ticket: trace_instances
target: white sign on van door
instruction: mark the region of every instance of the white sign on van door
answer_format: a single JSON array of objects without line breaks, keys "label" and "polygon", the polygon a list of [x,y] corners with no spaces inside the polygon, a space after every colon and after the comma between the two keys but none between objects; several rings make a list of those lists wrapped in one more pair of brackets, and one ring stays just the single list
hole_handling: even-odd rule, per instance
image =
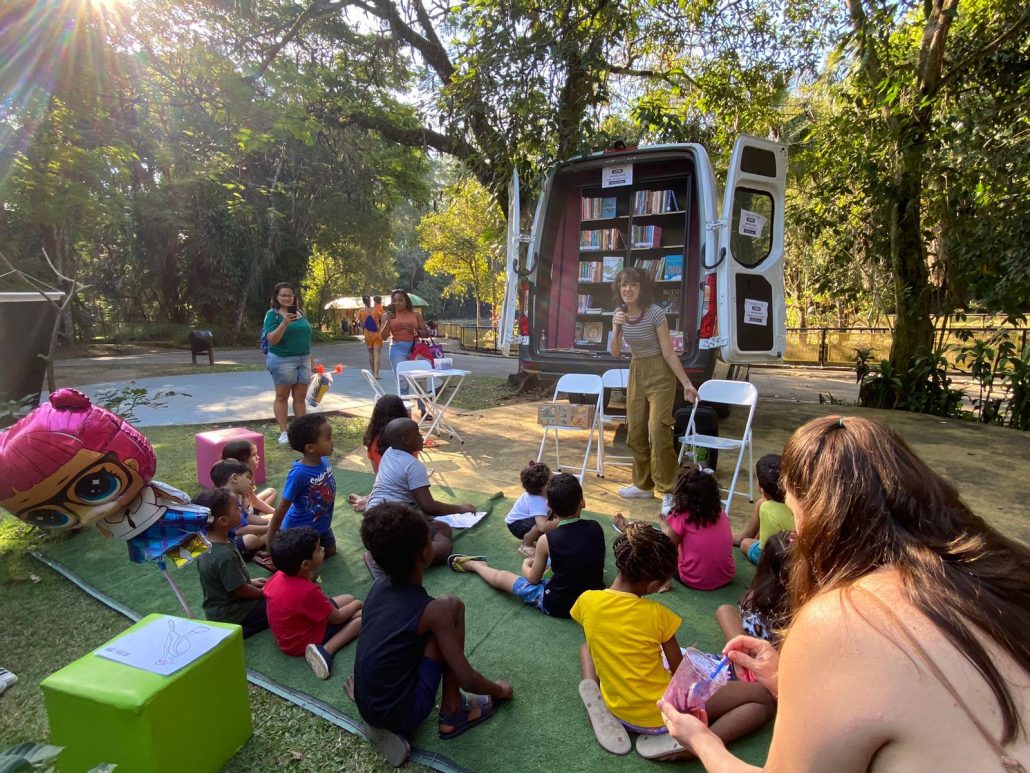
[{"label": "white sign on van door", "polygon": [[602,187],[607,188],[631,185],[633,181],[633,164],[624,164],[622,165],[613,165],[602,168]]},{"label": "white sign on van door", "polygon": [[767,220],[766,217],[758,213],[742,209],[740,212],[739,225],[738,230],[740,235],[756,238],[761,237]]},{"label": "white sign on van door", "polygon": [[768,312],[769,306],[768,302],[748,299],[745,299],[743,320],[744,324],[763,326],[768,325]]}]

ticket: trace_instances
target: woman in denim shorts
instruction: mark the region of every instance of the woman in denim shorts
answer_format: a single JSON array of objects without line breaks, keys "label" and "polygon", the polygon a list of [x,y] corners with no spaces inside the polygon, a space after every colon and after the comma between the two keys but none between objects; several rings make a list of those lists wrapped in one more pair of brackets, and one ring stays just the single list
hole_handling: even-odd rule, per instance
[{"label": "woman in denim shorts", "polygon": [[265,315],[263,329],[268,343],[267,368],[272,376],[275,389],[274,414],[281,431],[278,441],[281,445],[288,443],[287,431],[288,405],[291,395],[295,417],[303,416],[306,411],[305,400],[312,372],[311,359],[311,341],[312,331],[309,321],[300,310],[296,290],[290,283],[279,283],[273,288],[269,310]]}]

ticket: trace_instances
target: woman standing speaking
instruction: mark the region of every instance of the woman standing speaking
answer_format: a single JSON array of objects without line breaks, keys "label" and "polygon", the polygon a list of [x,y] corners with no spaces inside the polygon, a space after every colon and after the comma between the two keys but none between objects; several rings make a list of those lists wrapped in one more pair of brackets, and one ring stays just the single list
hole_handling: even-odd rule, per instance
[{"label": "woman standing speaking", "polygon": [[662,513],[666,514],[671,509],[678,468],[672,436],[676,383],[682,385],[684,399],[695,402],[698,396],[672,346],[668,324],[664,311],[653,302],[653,291],[649,274],[637,268],[625,268],[616,275],[613,292],[617,306],[613,319],[613,334],[610,344],[610,355],[620,357],[624,340],[632,353],[627,395],[628,446],[633,458],[633,483],[618,490],[622,498],[651,498],[655,489],[662,494]]},{"label": "woman standing speaking", "polygon": [[277,283],[272,292],[270,308],[266,313],[263,324],[263,330],[268,343],[266,366],[272,377],[275,389],[273,412],[281,432],[278,441],[281,446],[288,443],[287,431],[288,401],[292,398],[295,417],[303,416],[306,411],[305,399],[311,375],[311,348],[312,328],[299,306],[296,290],[290,283]]}]

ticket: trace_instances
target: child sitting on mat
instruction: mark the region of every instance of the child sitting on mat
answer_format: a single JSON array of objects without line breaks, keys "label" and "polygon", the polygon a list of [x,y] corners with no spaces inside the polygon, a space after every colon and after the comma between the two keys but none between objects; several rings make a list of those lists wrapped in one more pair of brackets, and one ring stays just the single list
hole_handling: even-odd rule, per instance
[{"label": "child sitting on mat", "polygon": [[[484,557],[455,554],[448,558],[448,564],[454,572],[478,574],[488,585],[508,593],[554,617],[568,618],[570,609],[584,591],[604,587],[605,542],[602,528],[598,522],[580,519],[585,504],[579,479],[570,474],[560,474],[551,478],[547,490],[547,499],[550,510],[559,519],[553,530],[539,537],[534,557],[524,559],[521,576],[490,567]],[[549,564],[554,575],[544,583],[543,576]]]},{"label": "child sitting on mat", "polygon": [[732,581],[735,569],[733,554],[732,533],[728,518],[722,508],[718,483],[711,472],[695,465],[681,470],[673,496],[673,507],[667,516],[660,517],[659,526],[678,548],[678,578],[685,586],[699,590],[711,590],[719,588]]},{"label": "child sitting on mat", "polygon": [[516,501],[505,519],[505,523],[511,534],[522,541],[518,553],[530,559],[535,555],[535,545],[542,534],[553,529],[557,525],[557,521],[550,513],[545,493],[548,482],[552,475],[550,468],[545,464],[531,460],[521,471],[520,479],[524,492]]},{"label": "child sitting on mat", "polygon": [[[614,550],[618,575],[609,589],[585,592],[572,608],[571,615],[583,628],[586,640],[580,651],[583,680],[578,687],[599,743],[608,751],[620,755],[630,751],[629,731],[641,734],[636,746],[638,753],[649,759],[672,759],[693,756],[668,735],[656,703],[663,695],[682,657],[675,635],[682,620],[667,607],[644,597],[657,591],[677,569],[677,549],[667,536],[643,522],[630,522],[615,542]],[[726,742],[760,727],[773,713],[773,701],[768,691],[756,684],[732,682],[719,689],[706,705],[712,729]],[[663,652],[668,663],[667,671],[662,656]]]},{"label": "child sitting on mat", "polygon": [[272,543],[272,559],[279,571],[269,579],[264,588],[269,626],[280,649],[287,655],[303,656],[318,679],[329,679],[334,654],[357,637],[362,627],[362,602],[347,594],[329,597],[315,582],[325,555],[317,532],[308,526],[282,530]]},{"label": "child sitting on mat", "polygon": [[244,558],[251,556],[264,547],[264,536],[267,530],[268,521],[265,517],[254,514],[250,508],[251,496],[255,490],[251,469],[245,464],[235,459],[226,459],[213,465],[209,474],[215,486],[227,490],[236,497],[240,505],[241,518],[239,527],[235,528],[232,537]]},{"label": "child sitting on mat", "polygon": [[197,558],[196,563],[204,598],[203,607],[206,619],[242,625],[244,638],[268,628],[266,603],[261,592],[267,578],[251,579],[244,564],[242,557],[229,533],[240,524],[239,504],[235,496],[225,489],[219,488],[203,492],[193,499],[194,503],[210,509],[206,535],[212,547]]},{"label": "child sitting on mat", "polygon": [[[223,447],[221,456],[222,460],[235,459],[247,465],[253,474],[256,474],[260,460],[257,445],[246,439],[231,440]],[[264,488],[261,492],[252,491],[249,498],[252,511],[260,515],[271,515],[274,511],[274,504],[277,494],[275,488]]]},{"label": "child sitting on mat", "polygon": [[752,516],[740,537],[734,540],[734,544],[739,544],[741,553],[753,564],[758,564],[766,541],[772,535],[782,531],[792,531],[795,527],[794,515],[785,502],[785,491],[780,480],[781,456],[774,454],[768,454],[759,459],[755,468],[756,477],[762,494],[754,505]]},{"label": "child sitting on mat", "polygon": [[[431,563],[433,547],[427,522],[422,515],[402,503],[384,503],[368,508],[361,526],[361,540],[387,576],[373,585],[366,598],[363,614],[363,631],[357,646],[354,677],[347,687],[363,719],[367,736],[395,768],[406,762],[410,749],[408,739],[433,710],[439,685],[443,684],[438,727],[441,739],[452,739],[493,716],[498,701],[512,698],[512,688],[507,682],[490,680],[474,669],[464,655],[465,609],[462,600],[452,596],[431,597],[423,586],[424,571]],[[480,694],[462,694],[461,689]]]},{"label": "child sitting on mat", "polygon": [[789,594],[786,587],[789,571],[789,559],[795,536],[794,531],[781,531],[768,538],[750,587],[740,602],[739,606],[723,605],[716,610],[716,618],[727,641],[742,634],[766,640],[778,646],[781,630],[788,622],[790,606]]},{"label": "child sitting on mat", "polygon": [[326,559],[336,554],[336,541],[332,526],[332,522],[336,493],[336,485],[330,457],[333,451],[332,428],[323,414],[308,414],[295,418],[289,425],[287,432],[290,447],[304,455],[296,461],[288,474],[281,499],[268,525],[265,537],[269,550],[280,527],[286,529],[309,526],[317,531]]},{"label": "child sitting on mat", "polygon": [[[374,473],[378,473],[381,459],[388,446],[386,442],[385,429],[389,422],[396,418],[410,418],[410,412],[407,403],[397,395],[388,394],[380,396],[376,403],[363,437],[363,443],[367,450],[367,457],[371,463]],[[352,493],[348,495],[348,500],[356,512],[363,512],[367,505],[368,497]]]}]

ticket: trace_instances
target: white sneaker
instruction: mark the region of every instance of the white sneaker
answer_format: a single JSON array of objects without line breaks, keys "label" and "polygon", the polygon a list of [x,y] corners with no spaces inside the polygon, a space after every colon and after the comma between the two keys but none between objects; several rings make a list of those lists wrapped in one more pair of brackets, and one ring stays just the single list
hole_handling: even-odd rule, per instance
[{"label": "white sneaker", "polygon": [[660,511],[662,515],[669,515],[674,504],[674,496],[672,492],[666,492],[663,496],[662,500],[661,511]]},{"label": "white sneaker", "polygon": [[652,490],[643,490],[632,484],[630,485],[619,489],[619,495],[624,498],[631,499],[648,499],[653,498],[654,494]]},{"label": "white sneaker", "polygon": [[282,431],[278,438],[278,445],[287,445],[289,442],[288,434],[286,431]]}]

